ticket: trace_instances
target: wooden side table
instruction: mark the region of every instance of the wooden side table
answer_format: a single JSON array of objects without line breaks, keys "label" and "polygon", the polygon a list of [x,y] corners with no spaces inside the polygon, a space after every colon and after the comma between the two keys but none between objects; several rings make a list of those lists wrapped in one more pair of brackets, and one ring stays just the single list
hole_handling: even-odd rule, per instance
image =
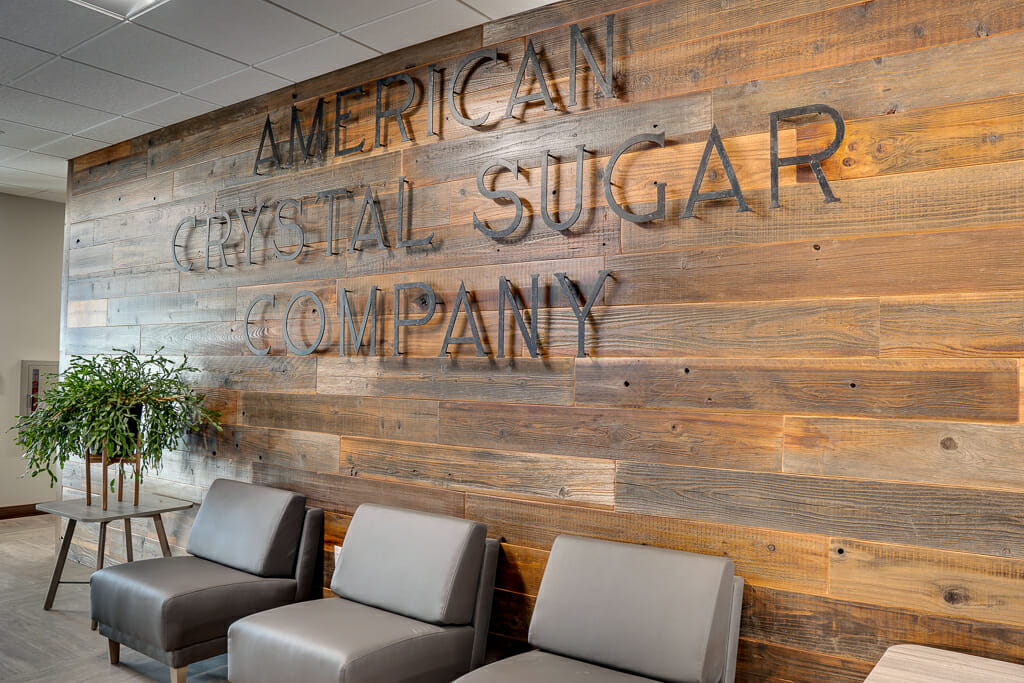
[{"label": "wooden side table", "polygon": [[73,535],[78,522],[99,523],[96,569],[102,569],[104,562],[107,526],[111,521],[124,520],[127,561],[133,561],[131,529],[131,518],[152,518],[164,558],[170,556],[170,549],[161,517],[162,513],[190,509],[194,503],[172,498],[153,496],[144,498],[136,506],[130,502],[114,501],[108,503],[107,510],[103,510],[100,504],[94,501],[92,505],[86,505],[85,498],[41,503],[36,505],[36,510],[60,516],[68,520],[64,538],[57,556],[48,591],[44,603],[44,610],[51,609],[58,586],[62,583],[87,583],[83,582],[63,582],[61,578]]},{"label": "wooden side table", "polygon": [[864,681],[868,683],[1024,683],[1024,666],[1007,662],[917,645],[901,644],[889,647]]}]

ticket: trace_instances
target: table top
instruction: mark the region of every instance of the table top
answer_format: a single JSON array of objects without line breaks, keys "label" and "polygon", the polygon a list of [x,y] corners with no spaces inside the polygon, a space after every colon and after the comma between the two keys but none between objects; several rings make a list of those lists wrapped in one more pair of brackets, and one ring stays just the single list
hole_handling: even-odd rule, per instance
[{"label": "table top", "polygon": [[117,502],[116,497],[108,498],[108,509],[103,511],[100,496],[93,496],[92,505],[85,505],[85,498],[40,503],[35,506],[37,510],[82,522],[107,522],[130,518],[151,516],[168,512],[188,509],[194,506],[192,502],[167,497],[146,495],[140,498],[140,504],[136,506],[132,504],[131,499]]},{"label": "table top", "polygon": [[902,644],[889,647],[866,679],[864,683],[1024,683],[1024,666],[960,653],[917,645]]}]

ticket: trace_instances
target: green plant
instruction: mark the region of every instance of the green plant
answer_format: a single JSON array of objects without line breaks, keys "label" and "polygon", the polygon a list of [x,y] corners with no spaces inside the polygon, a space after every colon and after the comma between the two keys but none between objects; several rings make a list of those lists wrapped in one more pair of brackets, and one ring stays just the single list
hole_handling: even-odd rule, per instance
[{"label": "green plant", "polygon": [[186,380],[187,374],[198,370],[188,364],[187,355],[178,363],[159,355],[161,349],[144,359],[131,352],[116,349],[121,355],[72,356],[67,368],[44,394],[38,407],[32,414],[19,417],[12,429],[17,431],[16,443],[24,448],[28,474],[34,477],[45,471],[50,477],[52,486],[58,478],[53,468],[62,469],[70,456],[82,456],[88,450],[93,453],[106,453],[107,462],[132,460],[138,450],[140,461],[140,476],[148,467],[159,464],[164,450],[177,448],[185,432],[209,424],[221,431],[219,413],[201,406],[205,396],[194,391]]}]

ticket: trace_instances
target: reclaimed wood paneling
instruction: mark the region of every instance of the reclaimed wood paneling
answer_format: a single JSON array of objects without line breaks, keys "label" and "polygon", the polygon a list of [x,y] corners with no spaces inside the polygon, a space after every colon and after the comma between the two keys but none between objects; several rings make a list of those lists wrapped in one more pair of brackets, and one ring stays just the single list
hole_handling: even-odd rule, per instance
[{"label": "reclaimed wood paneling", "polygon": [[605,460],[580,457],[573,458],[479,448],[462,448],[449,446],[361,439],[345,437],[341,444],[341,459],[346,474],[360,477],[423,484],[438,488],[527,498],[548,499],[611,508],[614,502],[615,463]]},{"label": "reclaimed wood paneling", "polygon": [[658,546],[728,557],[736,563],[738,573],[752,583],[789,588],[803,592],[824,593],[827,585],[827,539],[821,536],[794,533],[723,523],[695,521],[681,516],[650,516],[531,501],[521,501],[469,494],[466,499],[466,517],[487,523],[490,534],[501,537],[509,543],[548,550],[558,534],[565,533],[615,540],[625,540]]},{"label": "reclaimed wood paneling", "polygon": [[557,405],[572,404],[572,361],[564,359],[550,360],[519,359],[515,361],[477,358],[453,360],[434,358],[321,358],[318,363],[317,393],[404,398],[433,398],[451,400],[488,401],[499,396],[511,403],[541,403]]},{"label": "reclaimed wood paneling", "polygon": [[933,360],[911,363],[900,360],[798,360],[778,359],[756,360],[733,359],[723,362],[713,359],[696,358],[690,359],[576,359],[576,402],[581,405],[719,410],[795,414],[968,419],[998,422],[1017,421],[1019,388],[1015,360]]},{"label": "reclaimed wood paneling", "polygon": [[722,466],[738,469],[777,471],[781,468],[779,449],[783,420],[777,416],[573,407],[552,411],[549,406],[442,402],[439,408],[438,440],[442,443],[466,446],[487,447],[568,455],[693,465]]},{"label": "reclaimed wood paneling", "polygon": [[859,478],[1024,490],[1024,466],[1020,454],[1024,448],[1024,429],[1019,425],[1001,425],[904,420],[786,417],[783,470],[788,472]]},{"label": "reclaimed wood paneling", "polygon": [[341,435],[385,439],[395,439],[433,443],[437,437],[438,401],[360,397],[244,392],[241,399],[240,416],[242,422],[254,425],[315,431]]},{"label": "reclaimed wood paneling", "polygon": [[987,557],[838,538],[832,540],[829,594],[835,597],[957,617],[986,619],[1019,627],[1024,626],[1024,614],[1018,608],[1017,602],[1024,573],[1024,560]]},{"label": "reclaimed wood paneling", "polygon": [[1024,493],[801,475],[745,472],[642,463],[620,462],[617,469],[616,510],[641,514],[668,515],[804,533],[817,533],[983,554],[1024,557]]},{"label": "reclaimed wood paneling", "polygon": [[[730,557],[746,581],[737,681],[860,681],[888,645],[906,641],[1024,662],[1022,409],[1024,338],[1024,18],[1018,0],[565,0],[355,64],[80,157],[70,163],[63,352],[93,354],[122,348],[189,357],[208,405],[222,412],[224,431],[191,435],[146,478],[145,489],[200,502],[213,479],[228,477],[299,491],[326,510],[326,581],[353,512],[363,501],[390,504],[480,520],[502,541],[488,658],[521,652],[550,546],[557,534],[571,533]],[[832,105],[846,120],[846,137],[822,166],[839,203],[826,203],[809,165],[780,168],[779,208],[770,208],[770,112],[813,104]],[[325,98],[326,156],[251,175],[266,116],[285,155],[292,104],[307,132],[319,97]],[[731,198],[697,202],[691,218],[681,218],[712,124],[716,125],[750,211]],[[528,302],[532,275],[539,275],[538,358],[531,358],[506,308],[506,356],[497,360],[499,278],[508,277],[519,302]],[[297,356],[284,345],[284,311],[291,297],[308,289],[324,301],[325,338],[311,356]],[[569,107],[570,24],[578,24],[603,70],[606,16],[615,13],[614,99],[600,95],[589,65],[579,64],[575,106]],[[393,118],[383,123],[383,146],[374,147],[376,78],[406,72],[417,82],[413,106],[402,116],[413,139],[402,142]],[[373,285],[378,286],[378,356],[341,354],[340,289],[359,317]],[[602,181],[614,148],[638,133],[665,133],[666,146],[639,145],[621,157],[610,180],[612,196],[633,212],[651,211],[657,183],[665,183],[666,218],[639,224],[620,218],[606,202]],[[492,240],[473,227],[473,215],[502,226],[514,207],[481,195],[476,184],[481,166],[502,157],[521,171],[488,175],[484,186],[516,191],[525,217],[515,234]],[[819,115],[782,121],[777,145],[781,157],[818,151],[833,138],[833,123]],[[531,101],[504,113],[528,39],[537,49],[555,110]],[[240,222],[234,217],[224,245],[227,268],[206,243],[204,217],[214,211],[253,209],[267,204],[251,238],[252,264]],[[462,282],[470,293],[487,359],[466,343],[438,355]],[[457,107],[473,115],[491,113],[485,126],[465,128],[447,108],[446,89],[459,61],[475,50],[494,47],[503,58],[456,84]],[[565,273],[587,297],[600,271],[611,272],[584,325],[586,357],[576,357],[578,323],[554,274]],[[367,186],[378,201],[386,244],[347,252]],[[395,303],[395,284],[426,281],[438,295],[433,319],[392,339],[394,316],[417,317],[426,303],[416,292]],[[575,145],[585,145],[580,221],[565,234],[548,228],[540,216],[541,195],[563,219],[575,203]],[[334,93],[355,85],[367,94],[347,97],[346,145],[366,137],[364,152],[334,158]],[[274,255],[296,247],[295,235],[275,228],[274,209],[286,198],[300,199],[305,248],[293,262]],[[320,316],[306,300],[292,311],[288,331],[302,344],[316,335]],[[430,246],[398,248],[398,177],[405,176],[404,238],[434,237]],[[334,244],[328,245],[327,208],[315,193],[345,188],[355,196],[336,203]],[[712,153],[700,191],[729,188],[722,161]],[[81,497],[83,465],[75,459],[64,469],[63,495]],[[167,516],[173,544],[183,547],[195,512]],[[200,226],[180,235],[173,253],[192,268],[182,273],[172,263],[171,231],[191,215]],[[251,355],[245,344],[247,305],[262,294],[275,300],[255,309],[247,333],[266,356]],[[429,64],[439,67],[430,138],[426,82]],[[141,530],[135,556],[158,554],[152,529]],[[545,149],[551,153],[549,188],[540,184]],[[88,528],[72,556],[88,559]],[[385,105],[400,105],[397,86],[384,94]],[[539,88],[529,73],[520,95]],[[110,556],[125,552],[113,533]],[[466,334],[463,310],[453,334]]]}]

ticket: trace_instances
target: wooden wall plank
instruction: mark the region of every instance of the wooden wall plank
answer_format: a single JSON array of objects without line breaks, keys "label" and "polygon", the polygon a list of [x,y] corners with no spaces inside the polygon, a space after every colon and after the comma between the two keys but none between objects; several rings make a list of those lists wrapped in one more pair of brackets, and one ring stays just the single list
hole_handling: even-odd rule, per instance
[{"label": "wooden wall plank", "polygon": [[773,416],[650,410],[633,410],[571,407],[555,410],[547,406],[442,402],[439,408],[438,438],[441,442],[464,446],[487,447],[568,455],[770,471],[779,471],[782,417]]},{"label": "wooden wall plank", "polygon": [[570,503],[611,508],[614,502],[615,463],[605,460],[582,457],[568,457],[496,450],[489,448],[464,448],[449,446],[343,437],[341,445],[341,457],[344,473],[354,476],[427,485],[436,488],[482,493],[495,493],[502,496],[554,500]]},{"label": "wooden wall plank", "polygon": [[885,298],[880,302],[880,355],[893,357],[939,357],[943,356],[1008,357],[1019,357],[1024,354],[1024,292],[1014,292],[982,294],[954,294],[934,296],[916,296]]},{"label": "wooden wall plank", "polygon": [[800,533],[816,533],[974,553],[1024,557],[1024,545],[1020,544],[1023,494],[1013,492],[802,475],[746,472],[631,462],[617,463],[616,510],[641,514],[668,515],[748,526],[758,526]]},{"label": "wooden wall plank", "polygon": [[[849,298],[778,301],[616,306],[593,308],[587,324],[586,353],[590,356],[668,357],[677,356],[724,357],[870,357],[878,355],[878,301],[872,298]],[[539,315],[545,351],[554,356],[577,355],[578,323],[574,312],[567,308],[546,308]]]},{"label": "wooden wall plank", "polygon": [[991,487],[1024,490],[1024,464],[1019,457],[1024,443],[1024,429],[1019,425],[1002,425],[900,420],[852,420],[833,418],[786,417],[783,470],[788,472],[978,487]]},{"label": "wooden wall plank", "polygon": [[317,472],[340,473],[339,454],[340,438],[334,435],[317,432],[296,431],[292,429],[273,429],[224,423],[222,432],[210,429],[188,435],[185,441],[189,451],[198,454],[284,466]]},{"label": "wooden wall plank", "polygon": [[71,222],[77,222],[117,212],[126,212],[145,207],[154,203],[163,203],[171,200],[173,179],[170,173],[138,179],[78,196],[70,205],[69,217]]},{"label": "wooden wall plank", "polygon": [[767,643],[741,638],[739,644],[737,679],[752,682],[763,681],[771,683],[777,681],[829,681],[833,683],[862,683],[875,663],[808,652],[771,643]]},{"label": "wooden wall plank", "polygon": [[437,438],[438,405],[436,401],[360,397],[246,392],[241,395],[240,419],[243,423],[260,426],[296,429],[342,435],[382,439],[386,438],[433,443]]},{"label": "wooden wall plank", "polygon": [[[1021,129],[1020,118],[1024,113],[1024,97],[1016,95],[880,116],[848,122],[841,151],[821,163],[827,177],[837,179],[868,177],[921,171],[947,167],[997,163],[1024,158],[1024,133]],[[835,132],[831,124],[798,128],[798,145],[801,155],[824,149],[832,140]],[[814,183],[812,175],[805,180]]]},{"label": "wooden wall plank", "polygon": [[793,533],[675,517],[631,514],[556,504],[513,500],[469,494],[466,499],[466,517],[488,524],[488,534],[501,536],[508,543],[547,550],[559,534],[565,533],[658,546],[719,556],[727,556],[736,563],[736,572],[751,583],[789,588],[793,590],[824,594],[827,584],[828,540],[820,536]]},{"label": "wooden wall plank", "polygon": [[66,325],[69,328],[80,327],[95,327],[107,325],[107,299],[88,300],[68,301]]},{"label": "wooden wall plank", "polygon": [[831,541],[829,594],[833,597],[889,606],[908,610],[942,614],[954,617],[975,619],[1024,627],[1024,615],[1018,605],[1021,583],[1024,578],[1024,561],[867,542],[837,537]]},{"label": "wooden wall plank", "polygon": [[499,396],[512,403],[543,403],[568,406],[572,401],[572,360],[517,359],[513,361],[479,358],[452,360],[433,358],[323,358],[319,360],[316,393],[382,397],[482,401],[492,400]]},{"label": "wooden wall plank", "polygon": [[[714,90],[714,119],[725,135],[737,135],[765,129],[769,113],[800,105],[794,103],[826,103],[840,111],[845,119],[856,119],[1020,93],[1020,84],[1014,77],[1024,65],[1021,48],[1024,43],[1024,34],[1018,31],[973,40],[908,51],[901,54],[879,55],[864,54],[854,62],[829,68],[808,69],[801,73],[777,74],[772,78],[736,82]],[[983,34],[988,23],[982,19],[973,26]]]},{"label": "wooden wall plank", "polygon": [[136,326],[120,326],[116,327],[93,327],[65,328],[61,338],[64,354],[87,355],[110,353],[117,349],[139,352],[140,346],[140,328]]},{"label": "wooden wall plank", "polygon": [[1024,661],[1024,630],[995,623],[921,613],[811,595],[805,595],[752,585],[745,592],[741,628],[744,638],[777,644],[805,651],[868,662],[876,662],[890,645],[908,642],[935,647],[969,652],[976,655],[1018,662]]},{"label": "wooden wall plank", "polygon": [[576,402],[580,405],[718,410],[791,414],[935,418],[1010,422],[1017,420],[1019,396],[1016,361],[1006,360],[931,360],[910,363],[898,360],[823,359],[810,361],[783,359],[748,360],[744,359],[587,359],[576,359]]},{"label": "wooden wall plank", "polygon": [[68,300],[99,299],[178,291],[178,272],[171,267],[159,266],[146,266],[146,267],[116,270],[111,273],[107,272],[96,273],[68,280]]},{"label": "wooden wall plank", "polygon": [[[153,324],[143,325],[141,329],[141,347],[144,353],[154,352],[158,349],[163,349],[162,353],[172,355],[191,354],[201,356],[236,356],[245,349],[244,324],[240,321],[216,322]],[[270,355],[284,355],[285,349],[279,321],[252,321],[249,326],[249,336],[255,346],[262,349],[269,343],[271,347]]]},{"label": "wooden wall plank", "polygon": [[[687,301],[755,300],[820,296],[824,297],[917,295],[962,292],[1017,291],[1024,276],[1024,252],[1017,248],[1023,230],[1015,227],[838,239],[805,240],[767,245],[708,248],[606,257],[606,268],[617,274],[606,291],[606,301],[617,305],[674,303],[682,297]],[[886,272],[886,278],[878,278],[878,272]]]},{"label": "wooden wall plank", "polygon": [[[837,181],[830,184],[840,202],[825,204],[817,183],[780,188],[780,208],[769,209],[769,193],[763,190],[743,191],[752,212],[737,214],[734,201],[707,203],[694,209],[700,220],[637,225],[623,224],[623,253],[806,240],[826,248],[828,240],[856,236],[893,234],[919,232],[1018,224],[1024,214],[1024,203],[1012,190],[1012,178],[1024,169],[1022,161],[984,166],[941,169],[918,173]],[[904,251],[894,252],[889,258],[912,255],[919,247],[909,244],[913,236],[902,236]],[[684,204],[669,202],[667,215],[679,216]],[[800,270],[812,271],[807,261],[794,254],[788,258],[800,262]],[[824,261],[829,254],[814,251],[815,263]],[[857,269],[847,267],[852,277]],[[767,255],[753,261],[758,265]]]},{"label": "wooden wall plank", "polygon": [[380,503],[445,515],[464,517],[465,493],[362,478],[310,472],[257,462],[253,462],[253,482],[303,493],[307,498],[307,504],[318,506],[330,511],[351,515],[361,503]]},{"label": "wooden wall plank", "polygon": [[191,381],[198,387],[233,389],[248,391],[271,391],[314,392],[317,359],[313,357],[244,357],[193,356],[189,358],[190,363],[198,368],[198,372],[192,374]]},{"label": "wooden wall plank", "polygon": [[160,323],[180,323],[234,320],[235,306],[235,290],[230,288],[190,292],[109,299],[108,324],[115,325],[148,325]]},{"label": "wooden wall plank", "polygon": [[73,172],[71,190],[73,196],[78,196],[85,193],[106,188],[125,182],[145,178],[147,174],[146,154],[139,154],[131,155],[82,168]]},{"label": "wooden wall plank", "polygon": [[[766,79],[777,74],[792,74],[857,62],[867,56],[877,58],[1019,30],[1023,21],[1012,2],[988,2],[983,11],[951,0],[880,0],[869,7],[857,4],[828,11],[811,13],[697,41],[625,56],[620,67],[623,86],[631,93],[657,92],[674,94]],[[978,25],[985,25],[986,31],[979,36]]]}]

